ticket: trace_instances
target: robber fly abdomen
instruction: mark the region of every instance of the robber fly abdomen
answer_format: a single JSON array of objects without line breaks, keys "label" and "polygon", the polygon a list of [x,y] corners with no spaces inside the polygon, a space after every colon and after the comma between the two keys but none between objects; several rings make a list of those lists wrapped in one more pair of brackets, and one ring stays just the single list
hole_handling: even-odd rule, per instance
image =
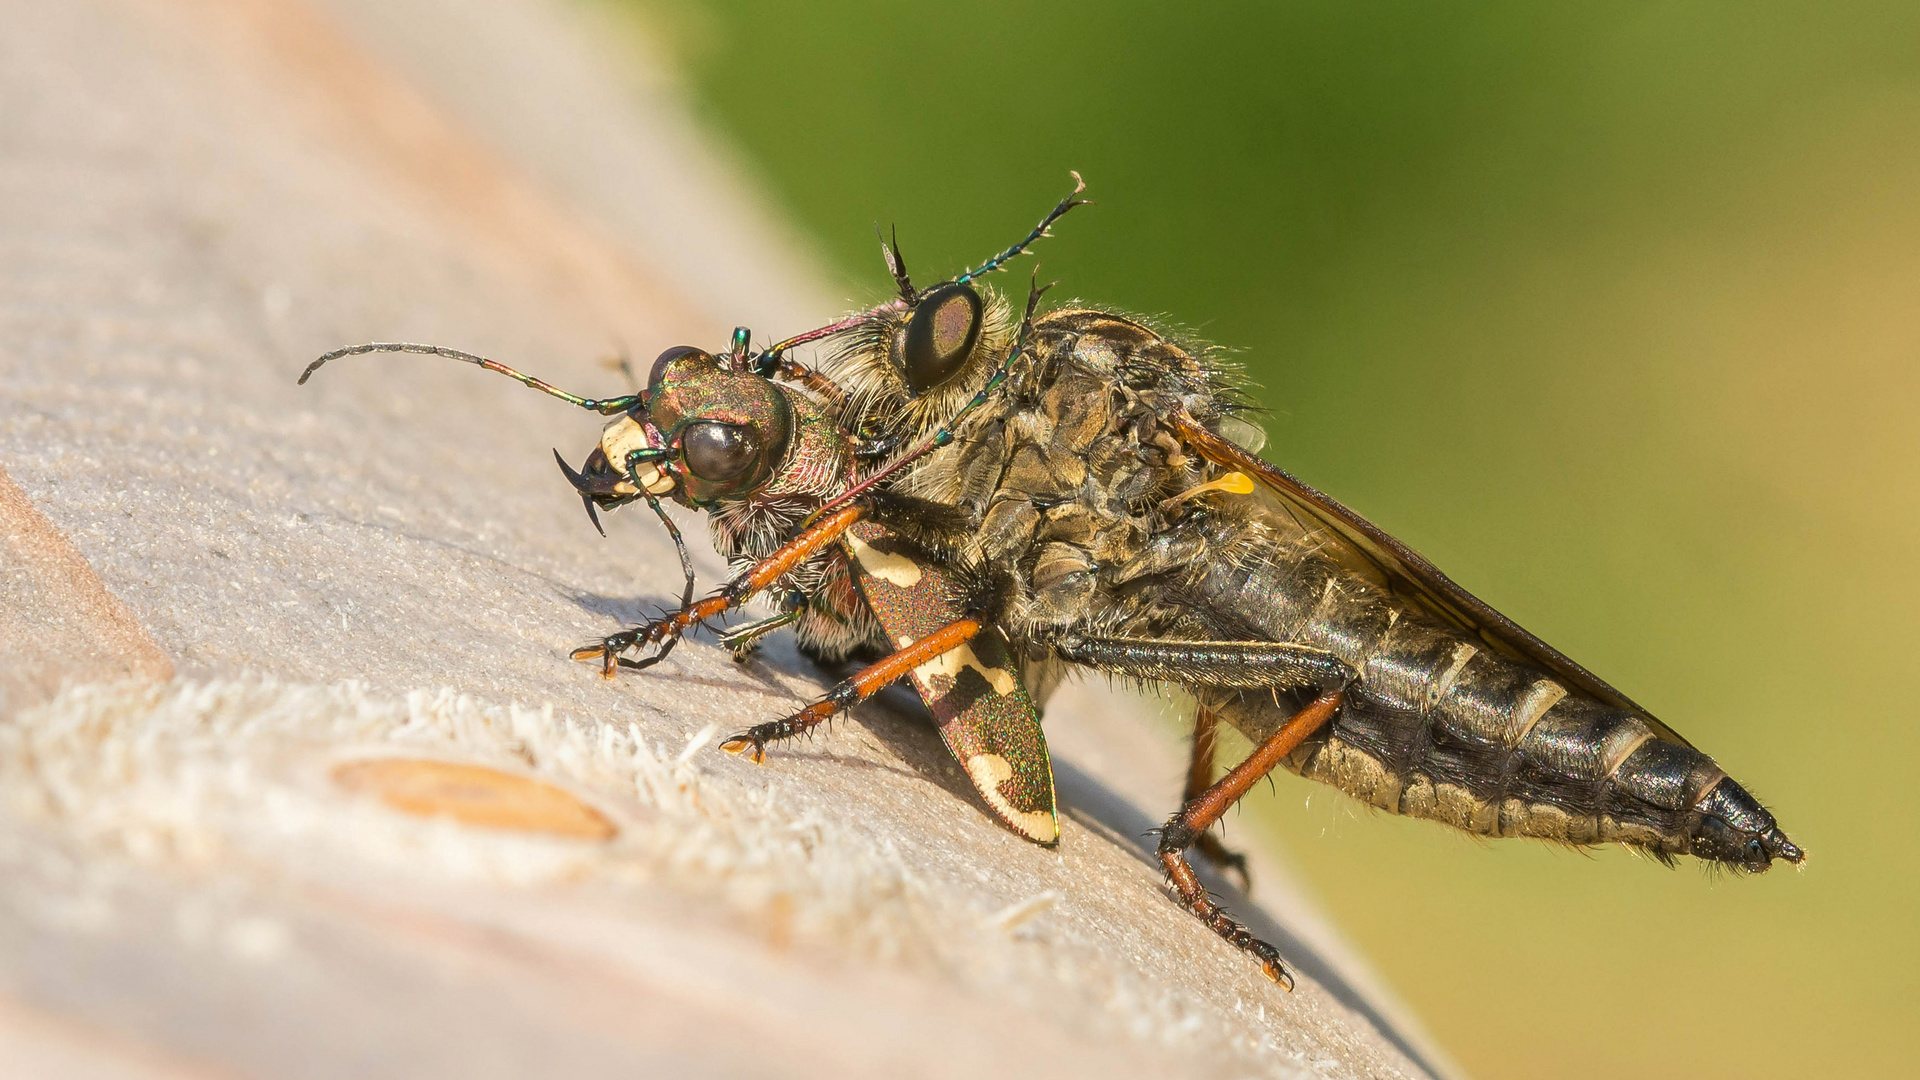
[{"label": "robber fly abdomen", "polygon": [[[1482,835],[1534,837],[1576,844],[1623,842],[1662,856],[1688,854],[1756,867],[1797,854],[1763,808],[1708,757],[1675,738],[1662,738],[1649,721],[1630,709],[1608,705],[1437,621],[1419,608],[1398,602],[1321,554],[1306,536],[1254,564],[1228,556],[1194,576],[1195,591],[1213,608],[1261,635],[1327,649],[1357,672],[1346,703],[1327,727],[1285,759],[1288,768],[1389,812],[1431,819]],[[1202,704],[1255,740],[1265,738],[1298,708],[1267,695],[1216,689],[1201,692]]]}]

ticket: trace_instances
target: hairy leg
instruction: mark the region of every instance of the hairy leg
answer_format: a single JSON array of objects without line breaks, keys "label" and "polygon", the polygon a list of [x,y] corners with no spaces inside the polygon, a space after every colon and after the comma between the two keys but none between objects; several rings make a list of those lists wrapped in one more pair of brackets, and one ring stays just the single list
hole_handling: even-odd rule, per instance
[{"label": "hairy leg", "polygon": [[1324,691],[1265,741],[1244,761],[1174,814],[1162,831],[1157,854],[1180,903],[1217,934],[1255,958],[1268,978],[1291,989],[1293,984],[1273,946],[1254,937],[1251,932],[1214,902],[1200,883],[1184,855],[1187,849],[1260,779],[1335,715],[1345,698],[1344,689]]},{"label": "hairy leg", "polygon": [[1345,685],[1356,676],[1352,668],[1329,651],[1304,646],[1264,641],[1192,641],[1167,639],[1069,636],[1052,643],[1061,658],[1116,674],[1179,684],[1224,687],[1326,688]]},{"label": "hairy leg", "polygon": [[[1218,717],[1210,710],[1200,706],[1196,711],[1191,755],[1182,800],[1183,806],[1200,798],[1213,783],[1213,773],[1218,731]],[[1216,832],[1209,830],[1199,834],[1193,845],[1217,867],[1237,874],[1243,891],[1250,891],[1251,881],[1245,855],[1228,848]]]}]

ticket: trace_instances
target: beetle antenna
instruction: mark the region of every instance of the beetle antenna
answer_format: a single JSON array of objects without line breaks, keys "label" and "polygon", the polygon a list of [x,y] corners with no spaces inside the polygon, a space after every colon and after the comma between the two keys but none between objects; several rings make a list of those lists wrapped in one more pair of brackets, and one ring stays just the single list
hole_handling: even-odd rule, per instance
[{"label": "beetle antenna", "polygon": [[319,357],[308,366],[298,379],[298,384],[304,385],[314,372],[330,361],[343,357],[378,352],[411,353],[441,356],[472,364],[510,377],[529,387],[554,396],[577,406],[606,415],[624,412],[640,400],[639,394],[603,399],[586,398],[566,392],[546,382],[484,357],[447,347],[405,342],[374,342],[334,350]]},{"label": "beetle antenna", "polygon": [[625,342],[616,337],[615,342],[617,349],[616,355],[601,359],[602,366],[619,372],[636,393],[644,389],[639,382],[632,366],[630,352]]},{"label": "beetle antenna", "polygon": [[1070,172],[1076,184],[1075,189],[1051,210],[1025,238],[989,260],[976,269],[966,272],[953,280],[958,284],[966,284],[973,279],[998,270],[1007,262],[1023,253],[1038,240],[1048,235],[1051,225],[1075,207],[1088,204],[1089,200],[1076,198],[1087,188],[1078,171]]},{"label": "beetle antenna", "polygon": [[749,370],[751,331],[746,327],[736,327],[731,336],[729,350],[726,360],[729,371],[743,372]]}]

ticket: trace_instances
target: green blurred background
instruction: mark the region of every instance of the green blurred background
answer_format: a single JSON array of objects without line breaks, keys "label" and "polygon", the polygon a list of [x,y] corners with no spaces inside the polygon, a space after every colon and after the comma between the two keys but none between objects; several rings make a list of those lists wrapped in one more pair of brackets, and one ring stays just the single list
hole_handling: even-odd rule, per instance
[{"label": "green blurred background", "polygon": [[1286,778],[1248,813],[1277,835],[1352,937],[1474,1077],[1912,1075],[1920,1000],[1920,848],[1915,840],[1916,545],[1920,508],[1920,5],[1675,3],[911,4],[851,1],[826,9],[744,0],[623,0],[670,49],[703,111],[827,255],[852,301],[885,294],[872,224],[897,223],[909,266],[927,277],[952,272],[1017,237],[1081,170],[1099,204],[1069,217],[1040,255],[1063,292],[1174,318],[1239,351],[1271,407],[1269,457],[1373,517],[1504,611],[1632,694],[1705,748],[1776,809],[1810,864],[1749,879],[1519,842],[1480,843],[1435,826],[1374,814],[1331,792]]}]

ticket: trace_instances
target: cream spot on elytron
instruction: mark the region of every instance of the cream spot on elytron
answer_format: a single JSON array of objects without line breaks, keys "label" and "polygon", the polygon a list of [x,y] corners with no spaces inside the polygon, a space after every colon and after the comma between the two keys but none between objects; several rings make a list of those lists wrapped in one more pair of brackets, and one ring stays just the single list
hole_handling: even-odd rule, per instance
[{"label": "cream spot on elytron", "polygon": [[912,588],[920,582],[923,573],[919,565],[909,558],[874,548],[849,531],[844,536],[855,558],[865,570],[873,576],[902,588]]},{"label": "cream spot on elytron", "polygon": [[1000,791],[999,785],[1013,776],[1013,768],[1003,756],[996,754],[980,754],[967,759],[966,768],[975,786],[993,809],[1017,831],[1039,843],[1050,844],[1058,838],[1058,825],[1054,815],[1046,811],[1021,811],[1015,808]]},{"label": "cream spot on elytron", "polygon": [[928,680],[937,675],[957,680],[963,669],[972,668],[1001,696],[1012,696],[1018,683],[1013,673],[1003,668],[989,667],[981,662],[968,644],[964,643],[917,667],[916,672],[924,679]]}]

